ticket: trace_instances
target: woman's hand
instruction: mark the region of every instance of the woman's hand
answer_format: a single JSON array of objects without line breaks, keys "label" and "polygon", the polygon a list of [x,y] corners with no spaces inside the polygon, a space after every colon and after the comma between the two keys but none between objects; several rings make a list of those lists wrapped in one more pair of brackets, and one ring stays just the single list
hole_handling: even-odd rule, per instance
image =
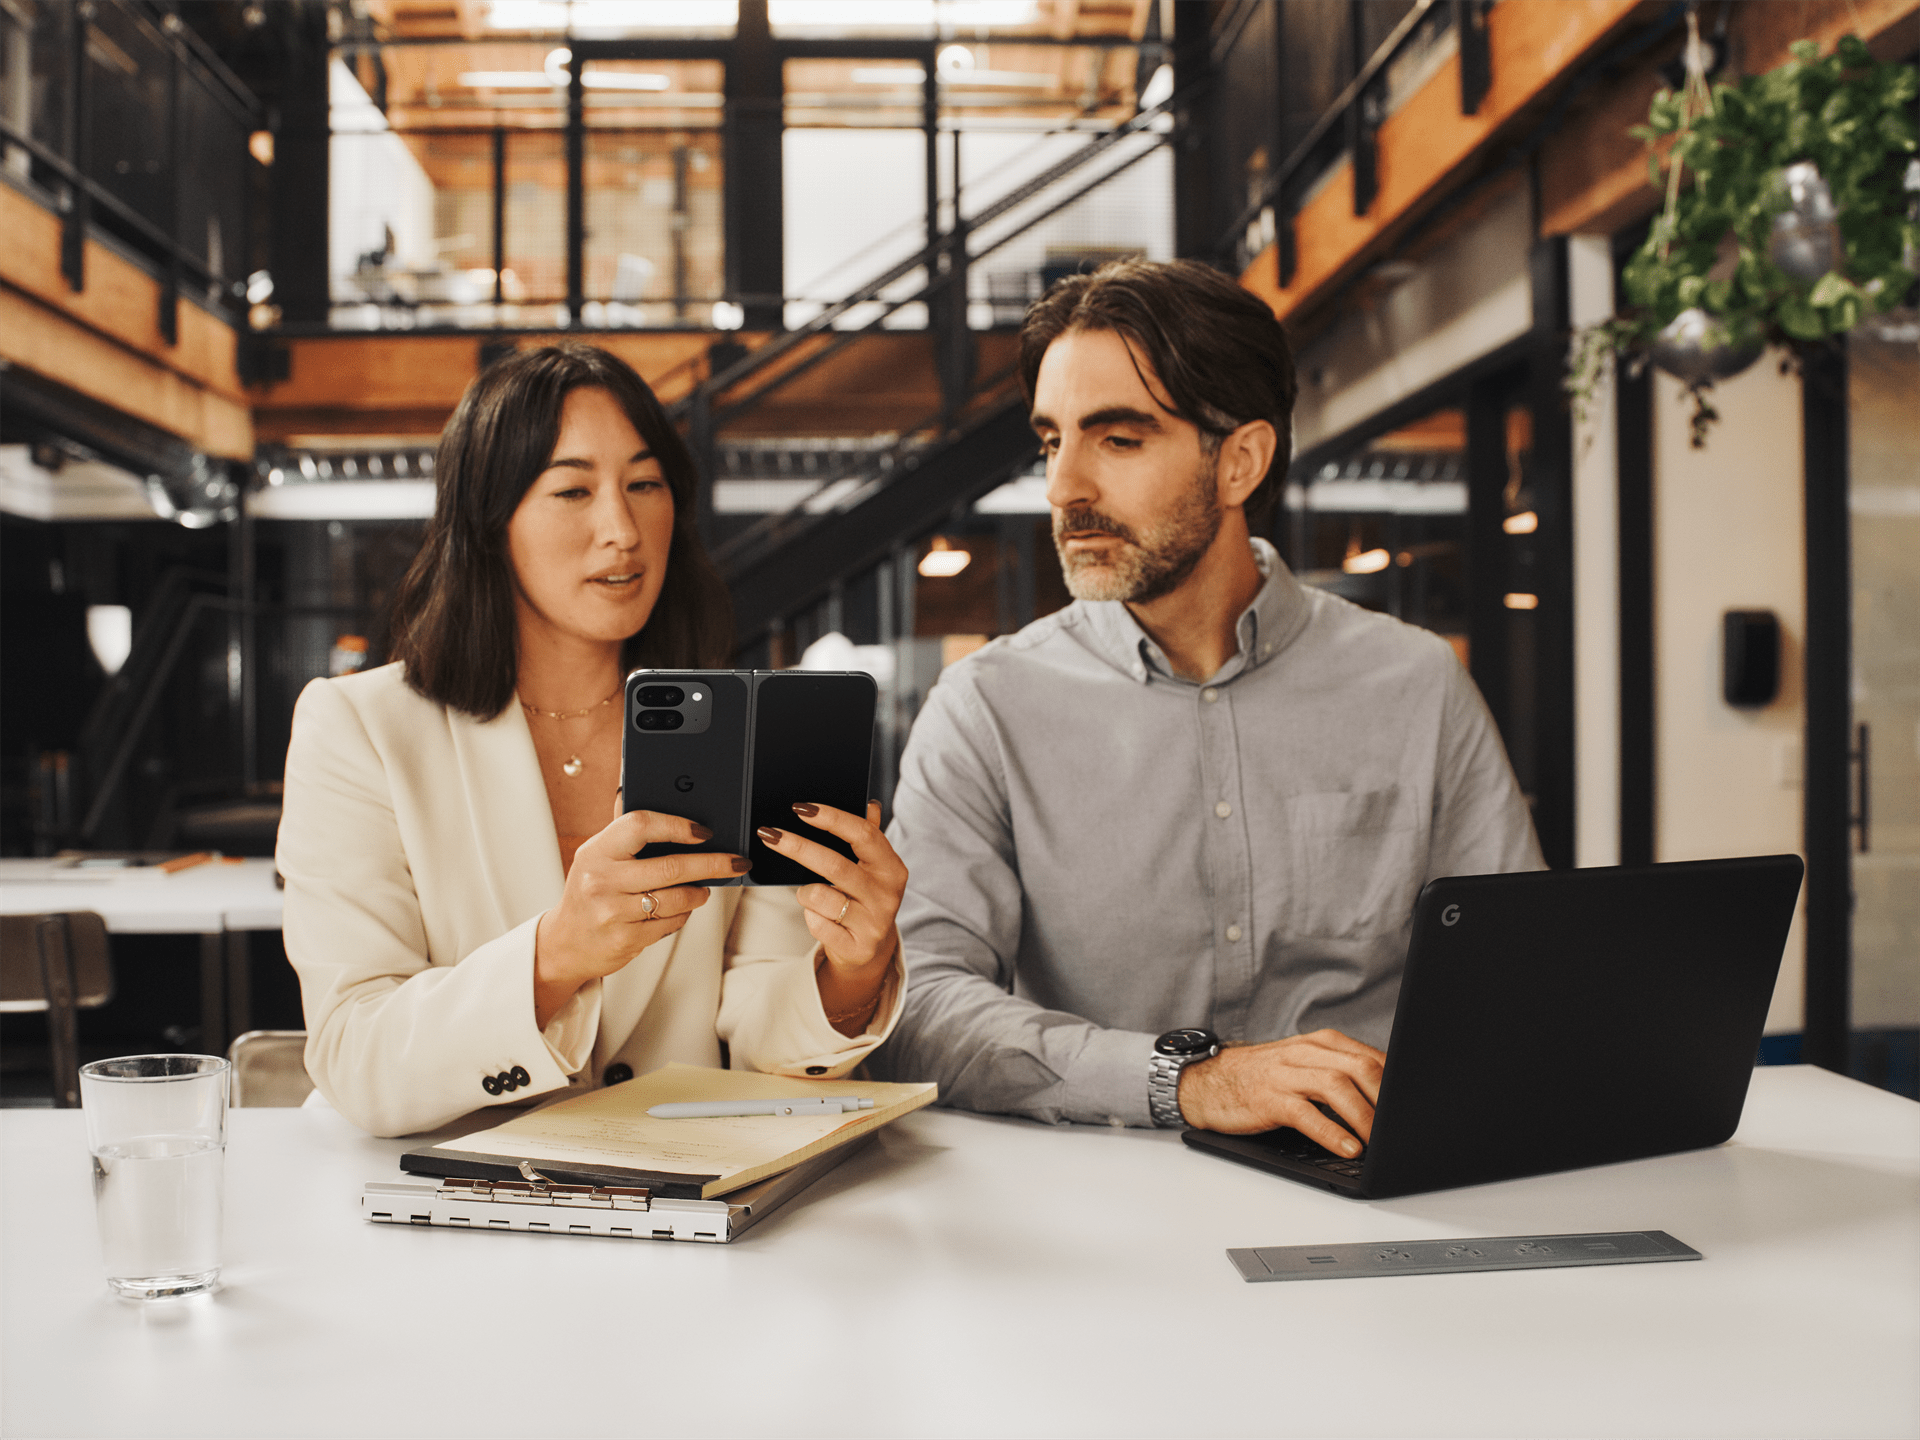
[{"label": "woman's hand", "polygon": [[813,840],[765,826],[755,833],[770,848],[822,876],[826,883],[799,887],[796,892],[810,933],[820,942],[826,958],[816,974],[826,1018],[844,1035],[862,1034],[876,1007],[896,949],[895,921],[907,880],[907,869],[881,831],[879,802],[870,802],[864,819],[825,805],[797,804],[791,808],[802,821],[849,843],[858,863]]},{"label": "woman's hand", "polygon": [[710,830],[679,817],[634,810],[621,816],[580,846],[569,869],[562,901],[540,919],[536,933],[534,996],[536,1026],[543,1030],[557,1012],[586,982],[618,971],[645,948],[678,931],[709,894],[699,882],[743,874],[750,866],[744,857],[722,853],[670,855],[637,859],[633,855],[648,843],[698,844],[712,838]]}]

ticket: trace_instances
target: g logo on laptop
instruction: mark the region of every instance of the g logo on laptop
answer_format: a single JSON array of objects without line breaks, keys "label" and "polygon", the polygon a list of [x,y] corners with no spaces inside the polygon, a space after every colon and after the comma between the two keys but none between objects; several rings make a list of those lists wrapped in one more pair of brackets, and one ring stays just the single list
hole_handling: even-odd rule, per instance
[{"label": "g logo on laptop", "polygon": [[681,793],[691,792],[695,787],[694,777],[683,773],[674,780],[674,788]]},{"label": "g logo on laptop", "polygon": [[1441,922],[1444,926],[1451,927],[1456,925],[1461,917],[1461,912],[1458,904],[1448,904],[1441,913]]}]

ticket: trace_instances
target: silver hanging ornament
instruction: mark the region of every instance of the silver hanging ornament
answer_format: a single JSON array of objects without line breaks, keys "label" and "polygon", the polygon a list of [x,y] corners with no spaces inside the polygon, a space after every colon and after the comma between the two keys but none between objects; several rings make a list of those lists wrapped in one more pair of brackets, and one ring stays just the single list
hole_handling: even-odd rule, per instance
[{"label": "silver hanging ornament", "polygon": [[1682,312],[1659,333],[1650,348],[1650,357],[1656,366],[1690,386],[1731,378],[1752,365],[1764,350],[1761,344],[1735,345],[1728,342],[1724,328],[1703,310],[1697,307]]},{"label": "silver hanging ornament", "polygon": [[1768,248],[1769,257],[1790,279],[1803,283],[1811,283],[1839,267],[1845,255],[1830,188],[1813,162],[1801,162],[1785,167],[1777,181],[1788,199],[1788,207],[1773,218]]}]

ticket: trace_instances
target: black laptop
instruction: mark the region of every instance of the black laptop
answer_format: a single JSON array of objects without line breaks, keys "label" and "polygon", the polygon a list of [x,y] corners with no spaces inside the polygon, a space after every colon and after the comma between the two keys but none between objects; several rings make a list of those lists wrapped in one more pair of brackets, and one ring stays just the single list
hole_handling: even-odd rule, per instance
[{"label": "black laptop", "polygon": [[1188,1129],[1182,1138],[1193,1147],[1355,1198],[1386,1198],[1702,1148],[1727,1141],[1738,1125],[1804,868],[1795,855],[1444,879],[1429,883],[1419,896],[1371,1137],[1358,1160],[1337,1155],[1289,1128],[1247,1136]]}]

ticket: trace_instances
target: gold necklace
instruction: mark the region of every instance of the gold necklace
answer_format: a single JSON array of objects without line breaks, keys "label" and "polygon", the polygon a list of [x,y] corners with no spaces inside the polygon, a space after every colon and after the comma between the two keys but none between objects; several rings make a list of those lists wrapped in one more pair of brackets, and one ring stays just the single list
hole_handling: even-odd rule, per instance
[{"label": "gold necklace", "polygon": [[[548,710],[532,705],[521,698],[520,703],[530,716],[544,716],[559,722],[584,718],[611,703],[624,692],[624,682],[600,702],[575,712],[560,712]],[[560,767],[566,778],[575,778],[583,771],[584,761],[574,752]]]}]

